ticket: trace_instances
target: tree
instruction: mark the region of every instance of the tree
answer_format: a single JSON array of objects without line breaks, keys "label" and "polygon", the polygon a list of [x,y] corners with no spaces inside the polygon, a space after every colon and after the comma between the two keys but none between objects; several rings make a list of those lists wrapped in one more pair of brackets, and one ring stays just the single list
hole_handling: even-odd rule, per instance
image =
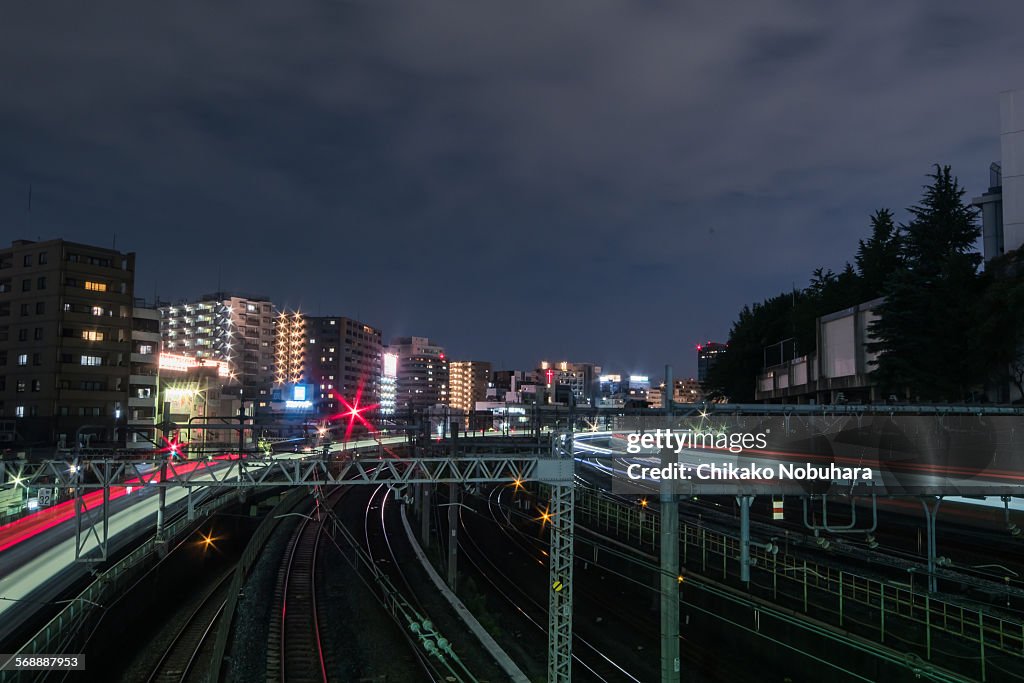
[{"label": "tree", "polygon": [[733,402],[753,402],[756,378],[763,368],[764,348],[769,345],[793,336],[793,309],[806,295],[801,291],[782,293],[752,306],[744,306],[731,329],[728,341],[728,351],[720,356],[710,370],[702,388],[706,396],[711,399],[725,398]]},{"label": "tree", "polygon": [[977,366],[971,355],[979,281],[977,270],[982,258],[973,247],[980,234],[975,209],[964,202],[965,192],[948,166],[936,166],[919,204],[910,208],[911,221],[903,227],[899,253],[902,265],[885,278],[883,289],[885,300],[876,311],[880,317],[871,324],[870,330],[876,341],[867,348],[878,355],[873,375],[884,390],[905,393],[919,400],[962,400],[980,379]]},{"label": "tree", "polygon": [[1005,393],[1007,377],[1015,386],[1020,396],[1024,398],[1024,249],[1019,249],[996,258],[987,263],[981,279],[983,292],[977,307],[977,326],[972,338],[975,342],[975,349],[972,355],[981,365],[980,372],[995,385],[1000,401],[1008,398]]},{"label": "tree", "polygon": [[855,259],[856,267],[862,283],[862,299],[867,300],[879,297],[883,294],[887,280],[896,272],[902,268],[902,240],[899,228],[895,225],[893,213],[888,209],[884,208],[876,211],[870,218],[872,231],[871,236],[866,240],[860,240]]}]

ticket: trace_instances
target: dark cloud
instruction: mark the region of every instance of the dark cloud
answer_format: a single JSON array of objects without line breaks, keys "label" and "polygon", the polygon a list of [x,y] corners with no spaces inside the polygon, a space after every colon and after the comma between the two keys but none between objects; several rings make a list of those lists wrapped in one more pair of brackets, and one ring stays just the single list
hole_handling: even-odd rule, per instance
[{"label": "dark cloud", "polygon": [[[865,232],[868,214],[880,205],[901,209],[915,201],[931,162],[951,163],[972,192],[983,190],[988,162],[998,157],[997,92],[1023,86],[1024,46],[1018,38],[1024,6],[1008,1],[968,7],[956,2],[743,2],[729,6],[570,0],[561,3],[255,2],[180,2],[158,7],[116,3],[29,2],[7,8],[0,32],[0,221],[7,236],[53,236],[118,245],[140,253],[139,292],[178,298],[225,286],[266,292],[289,305],[362,317],[392,333],[426,333],[449,345],[453,353],[524,365],[544,356],[568,356],[652,371],[668,360],[692,372],[692,343],[724,336],[739,305],[804,282],[815,266],[841,268]],[[33,213],[25,212],[28,182],[34,185]]]}]

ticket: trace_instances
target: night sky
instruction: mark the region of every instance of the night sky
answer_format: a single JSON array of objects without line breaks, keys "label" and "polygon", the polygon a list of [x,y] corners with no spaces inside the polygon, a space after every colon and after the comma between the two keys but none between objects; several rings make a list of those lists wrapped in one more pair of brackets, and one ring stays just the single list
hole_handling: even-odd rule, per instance
[{"label": "night sky", "polygon": [[972,197],[987,189],[989,163],[998,159],[998,92],[1024,86],[1024,2],[854,2],[700,2],[459,2],[303,1],[117,3],[97,2],[10,2],[0,16],[0,214],[2,240],[65,237],[137,252],[137,295],[175,300],[222,288],[270,295],[276,302],[315,314],[349,315],[383,328],[386,340],[398,334],[428,335],[448,347],[451,357],[491,360],[504,367],[532,367],[542,358],[599,362],[614,371],[660,373],[663,362],[675,363],[677,375],[695,372],[694,344],[725,337],[740,305],[805,283],[816,266],[840,269],[867,232],[870,211],[890,205],[902,221],[934,162],[950,163]]}]

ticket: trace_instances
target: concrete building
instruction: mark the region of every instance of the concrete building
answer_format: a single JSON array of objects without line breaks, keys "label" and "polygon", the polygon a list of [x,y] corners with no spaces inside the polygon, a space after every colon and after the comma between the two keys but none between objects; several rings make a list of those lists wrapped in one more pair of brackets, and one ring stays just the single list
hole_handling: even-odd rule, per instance
[{"label": "concrete building", "polygon": [[698,344],[696,348],[697,354],[697,380],[704,383],[707,379],[709,371],[713,367],[720,355],[726,352],[728,347],[727,344],[709,341],[704,344]]},{"label": "concrete building", "polygon": [[339,396],[355,407],[358,394],[358,406],[374,406],[374,412],[380,403],[380,393],[382,369],[382,336],[380,330],[357,320],[339,316],[305,317],[305,381],[313,385],[315,402],[321,415],[334,415],[343,409]]},{"label": "concrete building", "polygon": [[256,409],[268,408],[274,379],[275,327],[276,312],[273,303],[265,297],[218,292],[202,296],[198,301],[185,302],[161,307],[161,323],[162,351],[177,355],[225,361],[229,363],[232,373],[238,380],[241,397]]},{"label": "concrete building", "polygon": [[[177,433],[167,434],[159,431],[157,441],[166,447],[163,438],[183,444],[181,457],[198,457],[205,453],[226,450],[238,450],[238,431],[203,428],[208,423],[223,424],[224,418],[230,419],[238,415],[242,403],[237,384],[229,375],[230,371],[227,361],[206,359],[199,361],[183,356],[173,356],[174,362],[167,362],[168,358],[165,354],[161,359],[160,381],[158,387],[158,400],[160,408],[160,422],[169,421],[181,426]],[[252,433],[246,432],[247,446]],[[252,405],[246,405],[246,410],[251,412]]]},{"label": "concrete building", "polygon": [[[675,404],[681,404],[694,403],[703,399],[703,393],[700,387],[700,383],[694,378],[678,379],[674,380],[674,395],[673,399]],[[665,383],[661,382],[657,387],[651,387],[647,394],[647,400],[651,408],[662,408],[663,406]]]},{"label": "concrete building", "polygon": [[984,259],[988,261],[1004,253],[1024,247],[1024,89],[1000,93],[1000,133],[1001,163],[993,163],[990,167],[989,189],[982,195],[973,199],[971,203],[980,208],[982,216]]},{"label": "concrete building", "polygon": [[486,401],[513,403],[534,403],[539,400],[543,401],[545,391],[544,382],[541,375],[536,371],[508,370],[492,371],[491,381],[492,386],[488,388],[486,395]]},{"label": "concrete building", "polygon": [[648,401],[648,395],[651,388],[651,383],[648,375],[634,375],[627,376],[620,386],[620,392],[623,398],[626,402],[635,404]]},{"label": "concrete building", "polygon": [[449,406],[454,409],[460,410],[467,414],[475,410],[475,406],[478,401],[485,401],[490,382],[492,369],[491,363],[482,361],[449,361]]},{"label": "concrete building", "polygon": [[817,319],[816,351],[765,369],[757,378],[755,397],[758,401],[805,403],[875,402],[881,399],[869,377],[877,354],[868,351],[866,345],[874,340],[869,331],[870,323],[878,318],[875,309],[883,302],[880,298]]},{"label": "concrete building", "polygon": [[154,307],[147,306],[138,300],[133,309],[128,403],[125,440],[127,448],[133,450],[147,450],[153,448],[158,439],[156,428],[159,413],[158,396],[158,361],[160,349],[160,312]]},{"label": "concrete building", "polygon": [[557,362],[541,361],[538,371],[548,390],[549,397],[553,402],[567,404],[571,396],[577,405],[595,405],[599,392],[599,377],[601,373],[601,367],[591,363],[587,363],[563,361]]},{"label": "concrete building", "polygon": [[116,425],[127,408],[132,332],[135,254],[59,240],[41,241],[18,240],[0,251],[0,419],[13,420],[17,440],[25,444],[72,446],[77,432],[93,442],[113,443],[117,440]]},{"label": "concrete building", "polygon": [[394,338],[388,347],[397,355],[397,383],[396,412],[400,416],[420,411],[439,404],[447,406],[449,377],[448,362],[443,347],[428,338],[411,336]]}]

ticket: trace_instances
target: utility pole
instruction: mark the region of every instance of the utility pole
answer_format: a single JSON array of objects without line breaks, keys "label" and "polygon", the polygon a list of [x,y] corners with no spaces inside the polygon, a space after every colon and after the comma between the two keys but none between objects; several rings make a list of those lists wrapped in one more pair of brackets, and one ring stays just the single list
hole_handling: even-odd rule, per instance
[{"label": "utility pole", "polygon": [[750,509],[753,496],[748,494],[735,496],[740,509],[740,529],[741,533],[740,544],[740,551],[741,555],[740,562],[741,576],[741,580],[748,588],[750,581]]},{"label": "utility pole", "polygon": [[[448,520],[449,534],[448,550],[447,581],[449,588],[454,592],[456,591],[457,581],[458,524],[459,489],[455,482],[450,482],[449,487]],[[451,454],[453,458],[458,457],[458,444],[459,424],[451,424]]]},{"label": "utility pole", "polygon": [[[430,524],[432,511],[431,510],[431,496],[433,484],[427,482],[423,482],[419,485],[422,487],[421,495],[420,518],[420,533],[422,546],[427,550],[430,546]],[[422,455],[422,448],[417,442],[414,446],[414,452],[418,455]]]},{"label": "utility pole", "polygon": [[[679,509],[674,480],[664,478],[661,483],[660,500],[660,570],[660,580],[661,683],[678,683],[680,679],[679,612]],[[670,423],[672,414],[672,368],[667,364],[665,368],[666,398],[663,402]],[[673,450],[665,447],[661,452],[662,468],[678,460]]]}]

